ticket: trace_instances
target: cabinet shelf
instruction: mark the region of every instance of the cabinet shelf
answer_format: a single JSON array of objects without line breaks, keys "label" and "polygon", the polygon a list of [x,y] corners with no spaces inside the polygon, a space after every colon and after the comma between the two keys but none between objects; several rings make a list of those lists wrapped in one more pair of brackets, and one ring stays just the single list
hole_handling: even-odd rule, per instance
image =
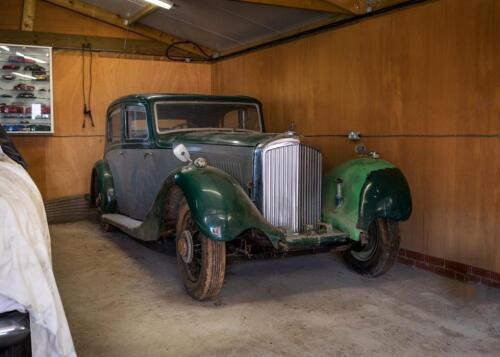
[{"label": "cabinet shelf", "polygon": [[[53,133],[54,125],[53,121],[52,76],[52,51],[51,47],[18,45],[12,44],[4,44],[9,48],[9,52],[1,51],[0,56],[0,106],[2,110],[14,110],[20,113],[0,113],[0,123],[9,133],[31,135]],[[21,57],[33,58],[39,61],[29,61],[23,62],[13,61],[8,59],[24,59]],[[13,88],[20,84],[34,88],[34,90],[21,90]],[[35,96],[34,98],[17,96],[23,93],[28,93]],[[6,64],[18,67],[17,69],[3,68]],[[28,78],[42,75],[47,79]],[[41,70],[33,69],[28,68],[32,66],[39,67]],[[12,79],[1,78],[9,75]],[[4,97],[1,95],[9,95]]]}]

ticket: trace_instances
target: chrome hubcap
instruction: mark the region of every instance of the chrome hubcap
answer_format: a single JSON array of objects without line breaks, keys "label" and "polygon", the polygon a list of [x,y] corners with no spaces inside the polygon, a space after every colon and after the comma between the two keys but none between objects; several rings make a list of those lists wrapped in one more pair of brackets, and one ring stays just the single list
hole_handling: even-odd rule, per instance
[{"label": "chrome hubcap", "polygon": [[182,260],[187,264],[191,263],[193,259],[193,242],[191,233],[187,230],[186,230],[184,231],[183,231],[177,243],[177,251]]}]

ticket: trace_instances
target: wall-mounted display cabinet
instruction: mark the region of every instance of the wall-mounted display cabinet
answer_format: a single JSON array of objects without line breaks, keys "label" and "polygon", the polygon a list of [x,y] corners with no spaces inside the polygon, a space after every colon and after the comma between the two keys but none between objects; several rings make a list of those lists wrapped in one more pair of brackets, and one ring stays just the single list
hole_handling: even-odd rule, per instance
[{"label": "wall-mounted display cabinet", "polygon": [[45,134],[54,132],[53,117],[52,78],[52,49],[48,47],[0,44],[0,123],[7,132],[23,134]]}]

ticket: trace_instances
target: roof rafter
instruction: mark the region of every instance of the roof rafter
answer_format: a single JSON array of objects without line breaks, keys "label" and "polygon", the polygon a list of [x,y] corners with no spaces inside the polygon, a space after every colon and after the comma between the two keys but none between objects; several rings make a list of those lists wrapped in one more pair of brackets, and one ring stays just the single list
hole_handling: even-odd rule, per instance
[{"label": "roof rafter", "polygon": [[21,30],[24,31],[33,31],[35,17],[36,5],[36,0],[24,0],[23,6],[23,10],[21,26]]},{"label": "roof rafter", "polygon": [[366,8],[365,1],[357,0],[235,0],[237,1],[256,4],[285,7],[296,8],[306,10],[334,13],[340,13],[361,14],[365,12]]},{"label": "roof rafter", "polygon": [[[175,37],[171,35],[151,27],[139,24],[127,25],[127,19],[123,18],[118,15],[98,7],[79,0],[44,0],[44,1],[70,10],[106,23],[125,29],[129,31],[160,42],[171,45],[184,40]],[[213,51],[201,45],[202,51],[195,45],[188,43],[181,43],[175,46],[194,55],[206,57],[205,56],[204,52],[211,55]]]},{"label": "roof rafter", "polygon": [[152,13],[158,9],[158,6],[152,4],[148,4],[132,15],[127,18],[127,23],[129,26],[137,22],[141,19]]}]

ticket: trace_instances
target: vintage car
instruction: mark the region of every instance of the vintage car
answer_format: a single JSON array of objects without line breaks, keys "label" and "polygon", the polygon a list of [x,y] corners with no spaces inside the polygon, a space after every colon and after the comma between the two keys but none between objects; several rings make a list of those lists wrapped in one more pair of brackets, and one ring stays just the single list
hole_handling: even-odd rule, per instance
[{"label": "vintage car", "polygon": [[31,98],[35,98],[37,97],[33,94],[35,93],[29,92],[23,92],[19,94],[18,93],[17,98],[28,98],[33,99]]},{"label": "vintage car", "polygon": [[261,103],[253,98],[242,96],[216,96],[152,94],[127,96],[113,102],[107,112],[107,130],[104,158],[95,164],[92,171],[90,200],[102,213],[101,219],[105,229],[117,228],[138,239],[148,241],[175,238],[178,266],[186,290],[194,299],[203,300],[217,295],[223,284],[227,254],[251,257],[262,255],[284,255],[291,251],[342,250],[346,261],[356,271],[369,276],[377,276],[387,271],[395,261],[399,246],[399,221],[406,220],[411,214],[411,198],[409,186],[401,171],[389,162],[368,155],[354,159],[322,175],[322,153],[316,149],[302,143],[300,136],[293,132],[265,133]]},{"label": "vintage car", "polygon": [[44,74],[46,73],[46,69],[43,67],[37,64],[34,64],[23,67],[26,72],[27,71],[37,72],[37,74]]},{"label": "vintage car", "polygon": [[12,105],[4,105],[0,106],[0,112],[3,113],[24,113],[24,109],[22,106]]},{"label": "vintage car", "polygon": [[5,64],[7,65],[3,65],[2,68],[4,70],[17,70],[21,67],[20,66],[12,64]]},{"label": "vintage car", "polygon": [[35,89],[35,87],[34,86],[22,83],[19,83],[13,87],[13,90],[20,91],[34,91]]}]

